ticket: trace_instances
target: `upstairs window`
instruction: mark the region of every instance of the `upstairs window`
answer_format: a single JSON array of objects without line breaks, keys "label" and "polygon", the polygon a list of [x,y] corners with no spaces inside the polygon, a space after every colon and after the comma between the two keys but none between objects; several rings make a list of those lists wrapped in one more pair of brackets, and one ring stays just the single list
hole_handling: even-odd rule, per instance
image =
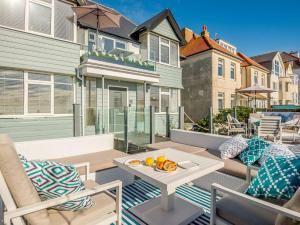
[{"label": "upstairs window", "polygon": [[50,35],[51,33],[52,8],[52,4],[50,0],[49,1],[43,0],[38,0],[36,1],[30,1],[29,4],[29,22],[28,29],[31,31]]},{"label": "upstairs window", "polygon": [[111,52],[114,48],[114,41],[113,39],[105,38],[103,36],[102,40],[103,46],[103,50],[106,52]]},{"label": "upstairs window", "polygon": [[150,55],[150,60],[157,62],[159,62],[159,37],[155,35],[152,35],[151,33],[150,38],[150,49],[149,47]]},{"label": "upstairs window", "polygon": [[55,0],[54,3],[55,8],[54,13],[54,22],[55,20],[54,29],[54,36],[63,39],[71,41],[75,40],[74,39],[74,16],[73,11],[70,4],[57,0]]},{"label": "upstairs window", "polygon": [[219,58],[218,61],[218,76],[219,78],[223,78],[224,76],[224,59]]},{"label": "upstairs window", "polygon": [[258,85],[258,72],[256,71],[254,71],[254,85]]},{"label": "upstairs window", "polygon": [[116,41],[116,48],[123,49],[125,50],[126,48],[126,44],[124,42]]},{"label": "upstairs window", "polygon": [[25,29],[25,7],[26,1],[24,0],[1,0],[0,3],[0,24],[4,26],[10,27],[23,30]]},{"label": "upstairs window", "polygon": [[261,77],[261,85],[264,86],[265,86],[265,78],[263,74]]},{"label": "upstairs window", "polygon": [[275,60],[274,65],[274,69],[275,75],[279,76],[280,74],[280,68],[279,61],[277,60]]},{"label": "upstairs window", "polygon": [[230,78],[233,80],[237,79],[236,78],[236,64],[235,63],[231,63],[230,74]]},{"label": "upstairs window", "polygon": [[160,55],[161,57],[160,61],[163,63],[169,64],[170,45],[168,40],[163,38],[161,38],[160,47],[161,50]]},{"label": "upstairs window", "polygon": [[174,42],[171,42],[170,47],[170,61],[171,65],[176,66],[178,66],[178,44]]}]

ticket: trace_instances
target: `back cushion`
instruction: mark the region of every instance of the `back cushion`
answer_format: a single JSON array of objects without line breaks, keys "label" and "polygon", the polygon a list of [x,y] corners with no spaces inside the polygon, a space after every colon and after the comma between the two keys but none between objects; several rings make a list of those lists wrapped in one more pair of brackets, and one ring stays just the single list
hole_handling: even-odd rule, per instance
[{"label": "back cushion", "polygon": [[[20,161],[16,151],[12,145],[7,143],[13,143],[6,138],[2,138],[5,136],[1,136],[2,139],[0,145],[0,169],[12,196],[17,206],[17,207],[21,207],[36,203],[41,202],[41,201],[37,193],[29,179],[26,174]],[[49,225],[50,221],[49,220],[48,214],[46,210],[42,210],[37,212],[26,215],[25,218],[28,221],[30,225]]]},{"label": "back cushion", "polygon": [[[296,212],[300,213],[300,188],[298,188],[298,189],[294,195],[284,206],[284,207],[292,210]],[[281,215],[278,215],[276,219],[276,221],[275,225],[300,225],[300,221],[294,221],[291,219]]]}]

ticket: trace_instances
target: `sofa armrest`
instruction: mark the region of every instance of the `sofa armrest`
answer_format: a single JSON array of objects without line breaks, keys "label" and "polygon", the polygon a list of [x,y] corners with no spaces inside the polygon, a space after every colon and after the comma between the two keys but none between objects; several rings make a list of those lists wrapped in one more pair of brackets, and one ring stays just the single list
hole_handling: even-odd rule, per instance
[{"label": "sofa armrest", "polygon": [[261,168],[257,166],[247,166],[246,177],[246,182],[250,184],[251,180],[252,180],[251,171],[253,170],[257,171]]},{"label": "sofa armrest", "polygon": [[211,213],[211,219],[210,223],[211,225],[215,225],[216,223],[216,201],[217,191],[221,191],[221,192],[235,197],[248,202],[257,206],[259,206],[266,209],[282,215],[288,217],[297,221],[300,221],[300,213],[287,208],[270,203],[261,199],[256,198],[240,192],[232,190],[221,185],[214,183],[213,183],[211,187],[211,208],[212,206]]},{"label": "sofa armrest", "polygon": [[90,163],[88,162],[82,162],[84,163],[73,164],[74,167],[77,168],[85,167],[85,180],[86,182],[89,178],[90,170]]},{"label": "sofa armrest", "polygon": [[122,206],[121,204],[122,200],[122,182],[118,180],[105,184],[96,186],[96,187],[67,195],[53,199],[48,200],[37,203],[27,206],[19,208],[15,210],[5,212],[4,217],[4,223],[5,225],[9,225],[10,224],[12,219],[19,217],[38,211],[45,209],[68,202],[69,201],[88,196],[91,196],[110,189],[115,188],[116,188],[116,203],[117,207],[116,210],[118,215],[118,219],[120,222],[121,218],[121,214]]}]

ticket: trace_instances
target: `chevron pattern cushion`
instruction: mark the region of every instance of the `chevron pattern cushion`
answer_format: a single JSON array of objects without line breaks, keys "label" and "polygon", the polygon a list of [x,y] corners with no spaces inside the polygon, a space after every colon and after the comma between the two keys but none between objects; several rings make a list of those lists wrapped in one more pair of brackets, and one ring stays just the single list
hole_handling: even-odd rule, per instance
[{"label": "chevron pattern cushion", "polygon": [[271,146],[265,150],[264,154],[262,156],[259,160],[258,162],[262,165],[268,158],[270,156],[279,156],[292,157],[296,155],[288,148],[288,146],[281,144],[271,144]]},{"label": "chevron pattern cushion", "polygon": [[247,142],[248,146],[244,151],[243,150],[239,156],[239,157],[244,164],[248,166],[253,164],[259,159],[260,159],[266,149],[269,148],[270,144],[259,137],[253,137]]},{"label": "chevron pattern cushion", "polygon": [[[24,157],[20,155],[20,159],[27,174],[38,193],[42,201],[52,199],[80,191],[85,190],[85,187],[83,183],[80,178],[80,176],[75,167],[69,165],[65,165],[51,161],[29,161]],[[83,197],[78,199],[70,201],[66,203],[53,207],[54,209],[66,211],[72,211],[79,210],[91,207],[93,204],[91,197]]]},{"label": "chevron pattern cushion", "polygon": [[233,158],[240,154],[242,151],[248,147],[247,141],[241,136],[243,135],[237,135],[233,137],[226,141],[218,147],[221,153],[221,158],[224,159],[228,159]]},{"label": "chevron pattern cushion", "polygon": [[292,157],[284,157],[280,156],[278,157],[270,156],[264,164],[263,164],[258,172],[257,176],[251,183],[245,192],[248,194],[255,197],[266,198],[272,198],[285,200],[289,200],[294,194],[300,186],[300,155]]}]

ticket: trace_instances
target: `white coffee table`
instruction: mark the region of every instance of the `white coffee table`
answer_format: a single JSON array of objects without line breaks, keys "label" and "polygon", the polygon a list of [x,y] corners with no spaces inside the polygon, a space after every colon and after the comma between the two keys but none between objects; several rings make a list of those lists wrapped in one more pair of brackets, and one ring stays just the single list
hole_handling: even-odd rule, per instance
[{"label": "white coffee table", "polygon": [[[131,208],[130,211],[139,218],[148,224],[153,225],[184,225],[191,222],[202,214],[203,210],[197,206],[175,195],[176,187],[180,186],[222,168],[224,166],[223,162],[168,148],[160,150],[137,154],[115,159],[114,163],[119,167],[134,175],[139,177],[157,187],[161,189],[161,196],[150,200],[140,205]],[[176,162],[191,161],[199,165],[190,169],[185,169],[178,167],[176,171],[171,173],[166,173],[160,172],[151,167],[144,166],[144,165],[136,167],[126,165],[125,162],[131,159],[138,159],[143,160],[150,156],[151,156],[155,159],[159,155],[164,155],[169,159]]]}]

